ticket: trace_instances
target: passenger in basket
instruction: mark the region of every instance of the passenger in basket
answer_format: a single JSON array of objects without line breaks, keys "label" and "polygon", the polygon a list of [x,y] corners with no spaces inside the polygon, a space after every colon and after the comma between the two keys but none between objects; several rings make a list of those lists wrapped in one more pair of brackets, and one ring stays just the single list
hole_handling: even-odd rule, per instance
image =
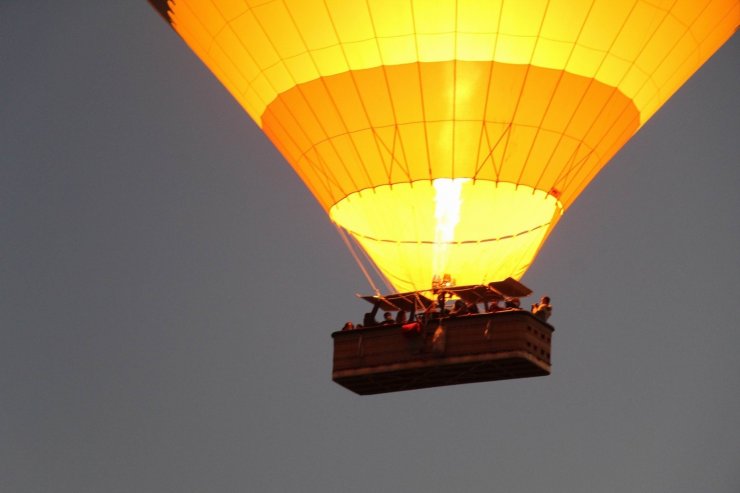
[{"label": "passenger in basket", "polygon": [[459,316],[468,314],[469,312],[468,308],[462,300],[458,299],[454,303],[453,309],[450,312],[450,316]]},{"label": "passenger in basket", "polygon": [[354,330],[355,328],[354,324],[350,321],[349,321],[345,323],[341,330],[344,331]]},{"label": "passenger in basket", "polygon": [[543,296],[539,303],[532,304],[532,311],[533,315],[542,320],[547,321],[551,315],[552,311],[552,307],[551,302],[549,296]]},{"label": "passenger in basket", "polygon": [[499,305],[499,300],[494,300],[489,303],[488,309],[488,313],[495,313],[500,311],[504,309]]},{"label": "passenger in basket", "polygon": [[361,324],[365,327],[373,327],[379,325],[376,319],[375,318],[374,312],[369,312],[364,314],[363,320],[363,324]]},{"label": "passenger in basket", "polygon": [[512,298],[508,298],[505,303],[505,309],[510,310],[520,310],[520,300],[517,296]]},{"label": "passenger in basket", "polygon": [[388,325],[395,324],[395,320],[390,312],[385,312],[383,318],[382,326],[383,325]]}]

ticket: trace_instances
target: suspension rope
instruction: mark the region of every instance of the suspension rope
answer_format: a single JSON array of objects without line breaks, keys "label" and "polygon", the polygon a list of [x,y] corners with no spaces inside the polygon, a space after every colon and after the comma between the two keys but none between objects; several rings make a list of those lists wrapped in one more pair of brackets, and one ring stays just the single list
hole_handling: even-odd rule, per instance
[{"label": "suspension rope", "polygon": [[343,228],[342,228],[332,221],[332,223],[339,233],[340,236],[349,250],[356,263],[359,267],[364,275],[375,295],[380,296],[380,292],[364,265],[352,246],[351,242]]},{"label": "suspension rope", "polygon": [[372,267],[378,279],[382,281],[386,288],[387,292],[391,293],[396,291],[395,287],[391,283],[386,275],[380,271],[380,270],[373,260],[370,258],[368,253],[362,248],[359,249],[371,267]]}]

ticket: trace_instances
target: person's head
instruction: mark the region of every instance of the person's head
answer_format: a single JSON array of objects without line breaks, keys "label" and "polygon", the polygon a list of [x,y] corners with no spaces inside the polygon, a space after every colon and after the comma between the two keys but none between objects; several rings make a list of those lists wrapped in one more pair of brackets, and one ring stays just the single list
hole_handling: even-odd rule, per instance
[{"label": "person's head", "polygon": [[520,299],[516,297],[512,298],[511,298],[506,301],[505,306],[509,308],[518,308],[520,305]]},{"label": "person's head", "polygon": [[550,304],[550,297],[548,296],[543,296],[541,299],[541,303],[546,304]]},{"label": "person's head", "polygon": [[384,320],[388,320],[392,321],[393,319],[392,314],[389,312],[385,312],[384,315]]},{"label": "person's head", "polygon": [[352,330],[354,329],[354,325],[351,321],[347,321],[342,328],[342,330]]}]

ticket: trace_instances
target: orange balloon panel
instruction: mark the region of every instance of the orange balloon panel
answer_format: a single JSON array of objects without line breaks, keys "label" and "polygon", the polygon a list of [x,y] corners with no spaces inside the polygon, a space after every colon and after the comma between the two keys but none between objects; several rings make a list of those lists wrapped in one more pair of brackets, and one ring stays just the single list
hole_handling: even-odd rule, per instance
[{"label": "orange balloon panel", "polygon": [[448,274],[461,285],[522,276],[558,219],[593,177],[654,112],[730,37],[740,22],[740,0],[613,1],[594,0],[170,0],[170,22],[273,141],[336,224],[348,230],[398,290],[427,289],[433,277]]},{"label": "orange balloon panel", "polygon": [[591,178],[639,127],[639,114],[632,101],[610,86],[565,72],[529,66],[481,62],[452,61],[408,64],[353,71],[301,84],[281,94],[263,113],[263,130],[287,158],[326,210],[353,192],[386,184],[461,177],[525,185],[551,194],[568,206]]}]

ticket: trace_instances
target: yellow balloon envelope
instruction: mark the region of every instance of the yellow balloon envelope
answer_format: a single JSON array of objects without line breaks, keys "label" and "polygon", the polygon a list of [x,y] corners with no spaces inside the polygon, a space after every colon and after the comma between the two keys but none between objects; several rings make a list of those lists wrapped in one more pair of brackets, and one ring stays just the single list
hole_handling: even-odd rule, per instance
[{"label": "yellow balloon envelope", "polygon": [[152,2],[279,149],[335,223],[354,237],[397,291],[428,289],[433,280],[448,276],[460,284],[474,284],[523,275],[562,214],[613,155],[734,32],[740,23],[738,0],[172,0]]}]

